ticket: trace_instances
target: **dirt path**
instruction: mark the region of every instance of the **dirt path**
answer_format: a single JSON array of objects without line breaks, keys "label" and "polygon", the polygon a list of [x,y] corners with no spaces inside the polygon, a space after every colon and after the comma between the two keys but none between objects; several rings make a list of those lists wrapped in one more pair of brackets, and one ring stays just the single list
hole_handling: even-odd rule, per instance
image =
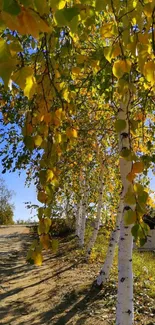
[{"label": "dirt path", "polygon": [[[70,257],[69,253],[66,254],[65,248],[68,243],[63,241],[60,245],[59,253],[56,255],[52,254],[45,254],[44,262],[41,267],[28,265],[25,260],[27,249],[32,239],[26,227],[18,227],[10,228],[0,228],[0,301],[1,305],[0,314],[0,324],[7,325],[21,325],[28,324],[45,325],[49,324],[53,325],[74,324],[78,325],[82,324],[89,325],[103,325],[114,324],[114,307],[106,306],[106,292],[99,291],[95,289],[90,288],[91,284],[95,278],[99,265],[94,271],[94,266],[86,266],[74,257]],[[116,294],[115,289],[112,287],[111,299],[116,299]],[[74,248],[70,244],[70,251]]]}]

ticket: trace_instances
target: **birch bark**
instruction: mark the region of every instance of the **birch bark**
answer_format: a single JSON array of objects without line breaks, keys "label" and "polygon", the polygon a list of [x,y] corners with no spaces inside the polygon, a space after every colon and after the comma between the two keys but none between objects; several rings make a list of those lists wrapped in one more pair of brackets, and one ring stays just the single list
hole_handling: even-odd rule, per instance
[{"label": "birch bark", "polygon": [[82,209],[82,199],[80,199],[80,200],[77,204],[76,219],[76,226],[75,224],[76,229],[75,233],[78,238],[79,238],[80,234],[81,223]]},{"label": "birch bark", "polygon": [[[132,183],[127,180],[127,175],[131,172],[132,168],[132,161],[120,157],[120,171],[123,188],[122,196],[123,200],[123,214],[120,226],[119,252],[118,255],[118,291],[117,302],[116,321],[116,325],[132,325],[134,313],[133,312],[133,285],[132,262],[132,252],[133,240],[132,236],[131,231],[132,226],[125,226],[124,221],[124,213],[129,210],[134,210],[135,206],[130,204],[125,204],[125,196],[129,188],[133,187]],[[119,137],[119,153],[124,149],[131,149],[130,139],[129,118],[129,110],[131,97],[129,93],[123,96],[127,98],[121,103],[118,115],[118,120],[123,120],[126,122],[126,126],[123,131],[120,132]]]},{"label": "birch bark", "polygon": [[84,245],[85,230],[86,224],[86,220],[88,204],[88,195],[89,191],[87,182],[85,181],[84,191],[83,196],[82,203],[82,207],[81,224],[79,236],[79,246],[82,248]]},{"label": "birch bark", "polygon": [[120,234],[120,223],[122,216],[123,206],[123,202],[121,197],[116,220],[116,224],[115,228],[112,232],[106,257],[104,264],[97,278],[97,285],[100,286],[100,285],[105,283],[108,280],[110,272],[113,262],[115,251],[116,246],[118,243],[119,238]]},{"label": "birch bark", "polygon": [[93,247],[95,243],[98,233],[100,225],[101,213],[102,208],[103,194],[104,184],[103,177],[104,171],[102,166],[99,178],[99,196],[97,210],[97,215],[96,217],[94,229],[92,235],[88,244],[86,256],[86,259],[88,259],[91,253]]}]

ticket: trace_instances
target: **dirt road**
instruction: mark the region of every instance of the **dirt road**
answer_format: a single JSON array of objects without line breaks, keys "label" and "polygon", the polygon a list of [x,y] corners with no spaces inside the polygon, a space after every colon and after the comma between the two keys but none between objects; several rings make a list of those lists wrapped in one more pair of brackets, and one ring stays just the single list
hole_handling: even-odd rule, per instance
[{"label": "dirt road", "polygon": [[[56,255],[51,253],[45,253],[43,266],[39,267],[27,264],[25,259],[27,250],[32,240],[27,227],[16,227],[0,228],[0,305],[0,324],[5,325],[23,325],[28,324],[45,325],[49,324],[53,325],[74,324],[78,325],[82,324],[89,325],[93,324],[98,325],[103,325],[114,324],[114,309],[109,314],[109,309],[106,307],[105,292],[93,290],[90,294],[90,286],[96,275],[96,271],[93,266],[86,266],[75,259],[75,257],[71,258],[69,254],[65,252],[67,243],[63,241],[60,245],[59,251]],[[70,244],[70,251],[73,249]]]}]

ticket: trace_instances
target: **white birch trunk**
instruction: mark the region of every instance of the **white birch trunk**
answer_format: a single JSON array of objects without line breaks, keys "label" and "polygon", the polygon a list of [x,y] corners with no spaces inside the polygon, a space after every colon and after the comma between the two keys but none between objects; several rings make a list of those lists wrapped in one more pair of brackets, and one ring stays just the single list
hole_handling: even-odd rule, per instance
[{"label": "white birch trunk", "polygon": [[86,259],[88,259],[91,253],[93,247],[95,243],[98,233],[100,225],[101,213],[102,208],[103,194],[104,183],[103,180],[103,168],[102,168],[100,173],[99,180],[99,196],[97,209],[97,213],[95,223],[94,229],[92,235],[88,244],[86,256]]},{"label": "white birch trunk", "polygon": [[76,228],[75,231],[76,229],[75,233],[78,238],[79,238],[80,234],[81,224],[82,208],[82,198],[77,204],[76,219],[76,224],[75,226]]},{"label": "white birch trunk", "polygon": [[115,251],[116,246],[117,246],[120,234],[120,223],[122,216],[123,206],[123,202],[121,197],[116,220],[116,224],[115,228],[112,232],[106,257],[104,264],[97,278],[97,285],[100,286],[100,285],[105,283],[108,280],[111,269],[113,262]]},{"label": "white birch trunk", "polygon": [[79,235],[79,246],[82,248],[84,245],[85,230],[86,222],[87,209],[88,203],[88,188],[86,183],[85,185],[84,192],[82,202],[82,208],[81,223],[81,227]]},{"label": "white birch trunk", "polygon": [[[131,226],[125,226],[124,221],[124,214],[126,211],[131,209],[134,210],[135,206],[128,204],[123,203],[123,214],[120,227],[119,251],[118,258],[118,291],[117,302],[116,321],[116,325],[133,325],[133,285],[132,262],[132,253],[133,239],[131,233]],[[120,104],[120,109],[118,115],[118,119],[126,121],[126,126],[123,131],[120,132],[119,137],[119,153],[124,149],[131,149],[130,144],[130,133],[128,119],[128,112],[130,104],[130,95],[126,95],[126,102]],[[129,161],[123,158],[120,158],[120,171],[123,189],[122,195],[123,201],[129,188],[132,184],[127,180],[127,176],[132,169],[132,161]]]}]

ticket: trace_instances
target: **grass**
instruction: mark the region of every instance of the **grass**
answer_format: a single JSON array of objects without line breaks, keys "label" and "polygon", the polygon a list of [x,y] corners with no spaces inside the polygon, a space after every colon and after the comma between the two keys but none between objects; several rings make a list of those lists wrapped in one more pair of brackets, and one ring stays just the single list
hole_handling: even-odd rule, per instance
[{"label": "grass", "polygon": [[[152,319],[154,319],[155,311],[154,301],[155,297],[155,252],[142,252],[134,249],[133,254],[133,265],[134,287],[134,295],[135,317],[135,324],[140,324],[155,325]],[[87,262],[99,272],[101,266],[104,262],[106,255],[110,234],[110,230],[109,232],[105,231],[103,234],[103,230],[98,237],[95,246],[92,251],[89,262]],[[109,281],[103,286],[105,287],[101,290],[106,292],[106,298],[105,307],[110,308],[114,308],[116,304],[117,287],[118,267],[118,250],[116,250],[113,266],[111,271]],[[80,258],[85,257],[85,250],[74,249],[70,251],[70,257],[76,256]],[[86,236],[86,244],[89,240],[91,230],[87,229]],[[75,244],[75,240],[69,241],[69,245]]]}]

